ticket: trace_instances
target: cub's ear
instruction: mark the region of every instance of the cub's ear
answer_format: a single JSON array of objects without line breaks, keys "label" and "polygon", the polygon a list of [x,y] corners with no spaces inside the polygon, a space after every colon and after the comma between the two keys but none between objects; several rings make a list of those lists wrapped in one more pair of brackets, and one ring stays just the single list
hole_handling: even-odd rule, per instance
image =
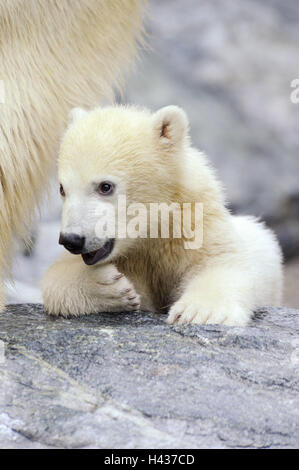
[{"label": "cub's ear", "polygon": [[153,116],[153,125],[154,131],[157,137],[162,145],[168,147],[174,147],[178,145],[182,144],[183,140],[188,134],[189,122],[186,113],[180,108],[174,105],[170,106],[164,107],[157,111]]},{"label": "cub's ear", "polygon": [[79,107],[74,107],[70,112],[68,118],[68,124],[69,126],[80,120],[89,113],[85,110]]}]

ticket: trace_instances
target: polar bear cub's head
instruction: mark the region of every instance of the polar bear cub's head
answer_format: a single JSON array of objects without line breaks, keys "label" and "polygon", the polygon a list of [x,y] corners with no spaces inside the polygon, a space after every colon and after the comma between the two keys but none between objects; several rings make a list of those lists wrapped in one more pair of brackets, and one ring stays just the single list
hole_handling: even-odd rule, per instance
[{"label": "polar bear cub's head", "polygon": [[63,139],[59,156],[59,174],[60,190],[63,200],[63,211],[60,243],[73,254],[82,254],[85,263],[91,265],[124,254],[126,250],[138,242],[137,238],[128,235],[128,211],[134,212],[154,202],[168,204],[176,200],[179,189],[179,176],[183,163],[184,149],[188,142],[188,122],[184,111],[174,105],[166,107],[153,114],[148,111],[132,107],[116,106],[96,109],[89,112],[76,108],[71,113],[69,126]]}]

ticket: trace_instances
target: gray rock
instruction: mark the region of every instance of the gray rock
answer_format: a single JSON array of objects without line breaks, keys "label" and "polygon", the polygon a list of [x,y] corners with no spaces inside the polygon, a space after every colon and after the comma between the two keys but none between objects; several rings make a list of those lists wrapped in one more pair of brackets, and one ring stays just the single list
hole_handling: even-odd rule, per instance
[{"label": "gray rock", "polygon": [[282,448],[296,447],[299,443],[298,383],[299,361],[299,311],[281,308],[266,308],[258,312],[250,326],[244,328],[217,326],[168,326],[162,317],[150,313],[103,314],[67,319],[52,319],[45,315],[41,305],[10,305],[0,318],[0,338],[4,343],[5,357],[0,355],[0,446],[14,448],[64,447],[69,448],[199,448],[207,447]]}]

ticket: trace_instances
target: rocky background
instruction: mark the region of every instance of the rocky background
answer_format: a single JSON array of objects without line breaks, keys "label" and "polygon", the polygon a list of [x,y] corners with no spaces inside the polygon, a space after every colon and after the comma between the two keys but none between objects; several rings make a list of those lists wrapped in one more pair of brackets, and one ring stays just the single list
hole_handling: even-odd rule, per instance
[{"label": "rocky background", "polygon": [[[227,189],[227,196],[233,211],[252,214],[263,218],[276,230],[283,247],[286,259],[292,261],[286,271],[286,305],[299,307],[298,283],[299,273],[299,214],[299,105],[291,102],[291,81],[299,77],[299,5],[297,0],[266,0],[262,2],[255,0],[226,0],[225,4],[220,0],[150,0],[150,15],[147,24],[149,48],[143,52],[121,100],[147,106],[154,110],[168,104],[178,104],[186,110],[190,118],[192,138],[195,146],[206,152],[215,166]],[[15,288],[8,286],[10,301],[40,301],[38,282],[47,266],[52,262],[59,250],[57,243],[59,228],[59,202],[56,195],[45,205],[44,216],[38,228],[38,238],[33,257],[25,258],[20,250],[14,269]]]},{"label": "rocky background", "polygon": [[41,304],[10,306],[0,318],[0,346],[2,341],[2,356],[0,351],[0,448],[154,448],[158,449],[207,448],[299,448],[299,414],[298,383],[299,361],[299,310],[277,308],[261,309],[248,327],[226,327],[222,325],[188,325],[170,326],[165,323],[163,315],[126,313],[93,315],[79,318],[51,318],[44,313]]}]

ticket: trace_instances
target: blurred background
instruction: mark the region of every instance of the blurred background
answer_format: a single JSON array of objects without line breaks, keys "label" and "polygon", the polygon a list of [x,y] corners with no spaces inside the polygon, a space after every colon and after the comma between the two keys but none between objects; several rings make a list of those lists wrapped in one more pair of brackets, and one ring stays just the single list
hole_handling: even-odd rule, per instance
[{"label": "blurred background", "polygon": [[[299,308],[299,104],[291,101],[291,82],[299,77],[299,0],[244,0],[240,1],[232,0],[149,0],[150,8],[147,25],[149,47],[141,51],[140,58],[128,80],[122,97],[118,97],[117,101],[139,104],[154,110],[169,104],[176,104],[184,108],[189,116],[194,145],[208,154],[227,190],[227,197],[233,212],[259,216],[275,230],[283,247],[286,262],[285,305]],[[19,245],[14,266],[14,285],[7,284],[8,302],[41,302],[39,283],[45,271],[62,250],[58,245],[60,206],[57,183],[53,183],[52,197],[44,204],[42,219],[35,228],[36,242],[30,255]]]}]

